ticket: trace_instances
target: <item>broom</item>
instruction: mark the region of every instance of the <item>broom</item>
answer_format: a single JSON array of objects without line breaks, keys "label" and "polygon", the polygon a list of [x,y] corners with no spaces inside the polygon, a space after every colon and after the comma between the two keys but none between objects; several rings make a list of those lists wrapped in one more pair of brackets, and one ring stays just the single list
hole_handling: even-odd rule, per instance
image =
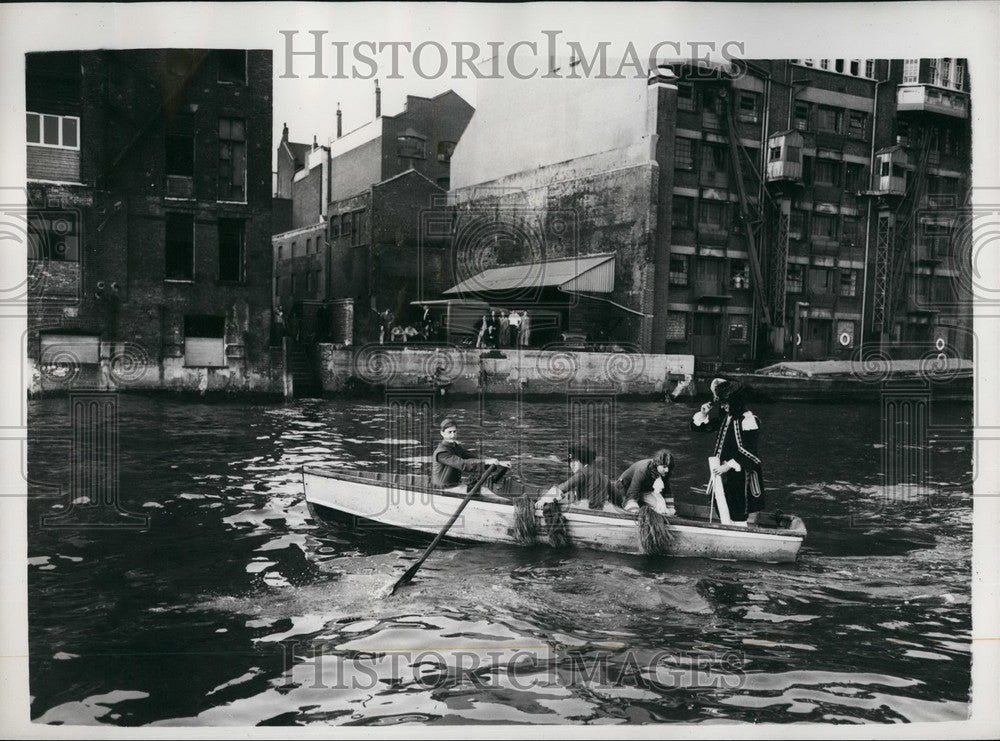
[{"label": "broom", "polygon": [[562,512],[558,501],[551,501],[542,505],[542,512],[546,527],[549,544],[554,548],[561,549],[568,548],[571,544],[568,531],[568,524]]},{"label": "broom", "polygon": [[641,506],[636,519],[641,550],[647,554],[668,554],[674,542],[674,535],[671,530],[666,516],[658,513],[650,506]]},{"label": "broom", "polygon": [[538,533],[538,529],[535,512],[535,502],[529,496],[523,496],[515,499],[514,506],[513,536],[516,542],[522,545],[527,545],[534,542]]}]

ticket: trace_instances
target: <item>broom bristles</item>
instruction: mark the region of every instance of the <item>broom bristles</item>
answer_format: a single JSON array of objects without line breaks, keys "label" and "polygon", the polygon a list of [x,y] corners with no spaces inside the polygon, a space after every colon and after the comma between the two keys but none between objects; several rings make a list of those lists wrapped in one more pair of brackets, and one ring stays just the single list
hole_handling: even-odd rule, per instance
[{"label": "broom bristles", "polygon": [[527,496],[515,498],[513,536],[519,544],[526,545],[535,541],[538,532],[538,528],[535,513],[535,502]]},{"label": "broom bristles", "polygon": [[666,517],[658,513],[650,507],[642,506],[637,516],[637,525],[641,549],[645,554],[668,554],[675,540]]},{"label": "broom bristles", "polygon": [[542,511],[546,526],[548,540],[551,547],[561,549],[569,547],[571,543],[569,537],[568,528],[568,524],[557,501],[554,501],[543,504]]}]

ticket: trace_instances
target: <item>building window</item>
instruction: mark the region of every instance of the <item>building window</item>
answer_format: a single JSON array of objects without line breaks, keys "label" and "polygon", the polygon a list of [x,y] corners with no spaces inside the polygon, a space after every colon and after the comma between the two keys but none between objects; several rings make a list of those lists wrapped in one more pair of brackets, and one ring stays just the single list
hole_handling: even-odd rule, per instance
[{"label": "building window", "polygon": [[244,278],[245,252],[245,232],[243,220],[235,219],[220,219],[218,225],[219,263],[219,281],[234,282],[242,282]]},{"label": "building window", "polygon": [[307,255],[311,254],[312,248],[312,240],[311,238],[307,238],[306,243],[306,250],[305,254]]},{"label": "building window", "polygon": [[290,246],[290,252],[289,254],[290,258],[294,258],[298,256],[296,254],[297,242],[293,241]]},{"label": "building window", "polygon": [[842,216],[842,244],[849,247],[854,247],[857,238],[858,228],[858,221],[855,215],[845,213]]},{"label": "building window", "polygon": [[902,81],[904,84],[917,82],[919,74],[919,59],[905,59],[903,66],[903,76]]},{"label": "building window", "polygon": [[80,245],[79,222],[77,214],[70,212],[42,212],[30,211],[28,215],[28,259],[68,262],[78,262]]},{"label": "building window", "polygon": [[715,231],[726,231],[729,227],[726,211],[726,204],[722,202],[703,200],[699,203],[699,225]]},{"label": "building window", "polygon": [[279,244],[278,246],[277,257],[278,261],[283,259],[283,245]]},{"label": "building window", "polygon": [[167,280],[194,280],[194,218],[192,214],[167,213],[165,223],[165,275]]},{"label": "building window", "polygon": [[673,196],[672,223],[673,228],[680,229],[689,229],[693,227],[694,199],[687,197]]},{"label": "building window", "polygon": [[246,202],[246,179],[247,171],[245,122],[241,119],[219,118],[220,157],[219,164],[219,186],[218,201]]},{"label": "building window", "polygon": [[689,170],[694,169],[693,140],[685,138],[677,138],[675,141],[675,168]]},{"label": "building window", "polygon": [[666,332],[666,342],[686,342],[688,329],[687,313],[683,312],[669,311],[667,315]]},{"label": "building window", "polygon": [[750,268],[748,262],[744,260],[732,260],[730,263],[730,288],[738,290],[750,289]]},{"label": "building window", "polygon": [[825,294],[830,293],[830,270],[826,268],[816,267],[809,268],[809,289],[811,293],[818,294]]},{"label": "building window", "polygon": [[170,134],[165,136],[165,159],[166,175],[189,177],[194,177],[194,137],[189,135]]},{"label": "building window", "polygon": [[422,159],[425,157],[425,143],[423,139],[414,135],[403,135],[398,137],[397,144],[397,152],[399,157]]},{"label": "building window", "polygon": [[799,293],[803,292],[804,276],[803,266],[799,264],[789,264],[787,268],[786,277],[786,291],[789,293]]},{"label": "building window", "polygon": [[360,210],[353,213],[354,228],[352,235],[352,245],[356,246],[367,243],[368,234],[367,225],[367,221],[364,217],[366,211]]},{"label": "building window", "polygon": [[818,212],[812,214],[812,236],[824,239],[836,239],[836,216]]},{"label": "building window", "polygon": [[807,102],[797,101],[794,106],[794,125],[796,129],[803,130],[807,129],[808,125],[809,111],[809,105]]},{"label": "building window", "polygon": [[728,320],[729,326],[728,339],[730,343],[737,344],[742,344],[748,342],[748,317],[744,316],[730,316]]},{"label": "building window", "polygon": [[814,176],[816,184],[830,185],[834,186],[838,184],[840,164],[836,161],[824,159],[818,159],[815,161]]},{"label": "building window", "polygon": [[669,266],[669,284],[673,286],[687,286],[689,275],[689,260],[688,256],[671,256]]},{"label": "building window", "polygon": [[450,163],[454,151],[456,146],[456,142],[450,141],[439,141],[437,145],[437,158],[439,162]]},{"label": "building window", "polygon": [[80,146],[79,139],[79,131],[80,121],[79,117],[28,112],[26,117],[27,129],[27,145],[78,150]]},{"label": "building window", "polygon": [[722,146],[706,144],[702,146],[703,157],[702,155],[703,168],[708,171],[717,172],[726,172],[726,150]]},{"label": "building window", "polygon": [[826,70],[830,69],[829,68],[829,59],[821,59],[820,62],[820,68]]},{"label": "building window", "polygon": [[844,73],[844,59],[834,59],[834,65],[835,71],[839,73]]},{"label": "building window", "polygon": [[875,78],[874,69],[874,60],[868,59],[870,60],[865,60],[865,77],[870,78]]},{"label": "building window", "polygon": [[864,176],[863,165],[856,163],[846,163],[845,170],[845,190],[852,192],[857,192],[863,189],[864,185]]},{"label": "building window", "polygon": [[687,84],[678,84],[677,104],[678,110],[694,111],[695,107],[693,86]]},{"label": "building window", "polygon": [[330,220],[330,238],[335,239],[339,238],[340,234],[340,220],[338,216],[333,216]]},{"label": "building window", "polygon": [[840,275],[839,295],[846,297],[855,297],[857,294],[857,270],[841,270]]},{"label": "building window", "polygon": [[294,297],[297,292],[297,276],[294,272],[290,276],[290,294]]},{"label": "building window", "polygon": [[770,147],[770,161],[776,161],[781,159],[781,146],[776,146],[774,147]]},{"label": "building window", "polygon": [[927,62],[927,69],[928,69],[926,81],[931,84],[938,84],[938,59],[929,59]]},{"label": "building window", "polygon": [[791,212],[789,222],[789,236],[793,238],[802,238],[806,231],[807,213],[801,210],[793,209]]},{"label": "building window", "polygon": [[821,130],[840,133],[842,125],[842,110],[835,108],[820,106],[818,117],[818,128]]},{"label": "building window", "polygon": [[855,59],[850,61],[850,74],[854,76],[860,76],[861,60]]},{"label": "building window", "polygon": [[351,235],[353,231],[353,213],[345,213],[341,215],[341,235],[346,237]]},{"label": "building window", "polygon": [[964,60],[960,59],[955,62],[954,88],[958,90],[964,90],[965,65]]},{"label": "building window", "polygon": [[312,295],[315,289],[314,282],[314,274],[312,271],[308,271],[306,274],[307,285],[306,290],[308,294]]},{"label": "building window", "polygon": [[195,315],[189,315],[184,317],[184,364],[188,367],[226,367],[225,348],[225,318],[221,316]]},{"label": "building window", "polygon": [[756,122],[758,119],[758,96],[750,92],[741,92],[739,95],[739,120],[746,122]]},{"label": "building window", "polygon": [[941,79],[940,84],[945,87],[951,87],[951,60],[946,58],[941,60],[940,69],[940,75]]},{"label": "building window", "polygon": [[848,116],[848,134],[854,137],[864,138],[867,125],[867,113],[856,111],[849,111]]},{"label": "building window", "polygon": [[854,346],[855,326],[855,322],[848,320],[838,320],[836,324],[837,342],[842,348],[851,348]]},{"label": "building window", "polygon": [[247,52],[244,50],[220,50],[217,52],[218,60],[218,82],[231,83],[246,84],[247,72]]}]

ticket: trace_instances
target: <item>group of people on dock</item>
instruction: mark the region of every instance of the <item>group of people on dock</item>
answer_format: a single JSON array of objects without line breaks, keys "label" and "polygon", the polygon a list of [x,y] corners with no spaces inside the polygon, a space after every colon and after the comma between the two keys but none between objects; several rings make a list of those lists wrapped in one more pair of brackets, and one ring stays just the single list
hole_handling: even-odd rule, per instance
[{"label": "group of people on dock", "polygon": [[[758,446],[760,426],[758,417],[746,408],[746,388],[739,383],[717,379],[711,383],[713,400],[702,405],[689,424],[692,431],[717,433],[710,464],[712,478],[709,486],[722,521],[737,525],[746,525],[749,514],[762,510],[764,502]],[[662,515],[673,514],[673,500],[670,482],[676,460],[668,449],[659,449],[651,456],[634,462],[613,480],[605,474],[593,449],[585,444],[579,443],[570,446],[567,458],[572,475],[548,490],[542,499],[564,500],[572,507],[623,513],[635,512],[643,505]],[[479,458],[459,444],[457,423],[450,416],[441,422],[441,442],[432,455],[432,480],[435,487],[463,492],[462,474],[471,474],[479,479],[492,466],[493,470],[485,485],[495,485],[507,472],[507,467],[495,458]],[[484,487],[478,495],[486,499],[509,501]]]},{"label": "group of people on dock", "polygon": [[497,349],[511,347],[529,347],[531,342],[531,324],[532,320],[527,310],[514,311],[492,309],[490,313],[482,316],[477,325],[478,332],[476,342],[476,348],[490,348]]}]

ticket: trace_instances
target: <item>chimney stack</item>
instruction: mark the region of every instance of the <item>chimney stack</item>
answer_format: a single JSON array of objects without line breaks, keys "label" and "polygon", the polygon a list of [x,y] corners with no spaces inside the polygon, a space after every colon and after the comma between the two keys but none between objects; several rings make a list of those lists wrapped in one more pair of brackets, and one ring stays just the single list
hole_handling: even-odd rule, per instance
[{"label": "chimney stack", "polygon": [[314,140],[312,146],[312,150],[315,151],[318,147],[317,137],[314,133]]},{"label": "chimney stack", "polygon": [[336,116],[336,135],[337,139],[341,138],[342,134],[342,113],[340,108],[340,104],[338,101],[337,105]]},{"label": "chimney stack", "polygon": [[380,119],[381,113],[381,90],[379,86],[378,80],[376,78],[375,83],[375,117]]},{"label": "chimney stack", "polygon": [[282,139],[283,142],[287,142],[289,135],[289,130],[286,122],[283,124]]}]

